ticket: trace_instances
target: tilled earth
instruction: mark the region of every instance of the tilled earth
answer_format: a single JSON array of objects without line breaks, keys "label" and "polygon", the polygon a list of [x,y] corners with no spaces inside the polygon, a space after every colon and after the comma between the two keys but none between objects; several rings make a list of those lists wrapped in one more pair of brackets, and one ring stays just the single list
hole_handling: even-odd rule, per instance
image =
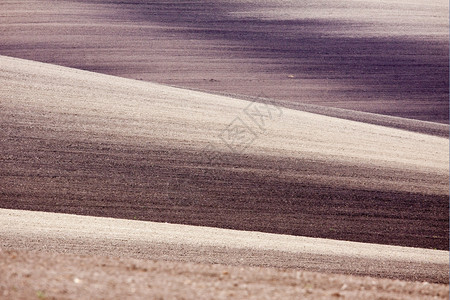
[{"label": "tilled earth", "polygon": [[16,250],[30,250],[59,253],[67,253],[131,258],[203,263],[216,263],[229,265],[285,268],[301,270],[417,281],[424,281],[436,283],[448,283],[448,251],[405,247],[293,236],[249,231],[241,231],[208,227],[131,220],[33,211],[0,209],[0,248]]},{"label": "tilled earth", "polygon": [[[447,137],[448,129],[429,123],[389,119],[304,106],[309,103],[444,123],[448,122],[448,5],[444,0],[433,4],[423,1],[410,5],[365,1],[363,6],[351,1],[321,2],[315,7],[303,1],[286,8],[274,2],[225,1],[82,1],[9,0],[0,2],[0,54],[63,65],[96,72],[211,91],[273,99],[285,107],[425,133],[421,135],[324,118],[287,110],[283,119],[245,151],[219,151],[219,162],[210,163],[218,152],[213,149],[198,151],[211,139],[207,129],[222,137],[236,111],[236,99],[157,87],[48,66],[2,60],[0,80],[0,207],[168,222],[448,250],[448,148],[448,141],[433,136]],[[10,235],[0,237],[2,244],[11,246],[0,252],[0,297],[5,299],[118,298],[289,298],[448,299],[448,285],[312,273],[303,271],[248,267],[249,263],[233,266],[197,263],[234,258],[219,252],[212,255],[183,247],[152,245],[146,257],[162,258],[167,248],[178,262],[134,260],[108,248],[116,257],[105,257],[106,251],[83,257],[72,254],[56,254],[65,250],[59,239],[52,241]],[[446,282],[442,266],[434,274],[432,265],[404,265],[381,261],[373,266],[380,276]],[[286,256],[281,263],[272,259],[271,266],[296,268],[303,258],[303,270],[318,262],[318,257]],[[366,274],[359,267],[348,263],[347,274]],[[255,265],[264,265],[264,254],[254,251]],[[327,270],[339,270],[343,259],[329,264]],[[59,250],[49,254],[44,248],[59,246]],[[45,250],[39,253],[13,248],[27,249]]]},{"label": "tilled earth", "polygon": [[448,299],[449,289],[448,285],[438,284],[431,284],[427,282],[408,282],[396,280],[328,274],[270,268],[225,266],[226,265],[156,261],[96,256],[82,256],[41,252],[0,250],[0,298],[5,299],[110,299],[115,298],[138,299],[261,299],[439,299]]},{"label": "tilled earth", "polygon": [[333,1],[240,1],[204,0],[191,1],[71,0],[60,1],[38,0],[6,0],[0,2],[0,54],[61,65],[124,77],[219,92],[228,92],[252,96],[265,95],[276,100],[286,100],[291,103],[309,103],[437,122],[448,123],[448,2],[441,0],[431,2],[423,1]]},{"label": "tilled earth", "polygon": [[[427,248],[448,249],[448,139],[439,137],[312,114],[296,110],[283,109],[280,117],[265,120],[265,126],[262,131],[243,110],[251,103],[238,99],[185,90],[28,61],[1,57],[0,96],[5,100],[0,102],[0,182],[1,208],[47,211],[206,226]],[[230,128],[245,128],[244,136],[235,136]],[[245,126],[235,127],[236,122],[245,122]]]}]

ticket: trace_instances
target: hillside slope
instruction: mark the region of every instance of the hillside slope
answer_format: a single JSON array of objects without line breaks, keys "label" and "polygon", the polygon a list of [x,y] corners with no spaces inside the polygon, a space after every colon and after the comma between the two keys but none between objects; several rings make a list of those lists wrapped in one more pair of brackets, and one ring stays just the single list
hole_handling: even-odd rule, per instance
[{"label": "hillside slope", "polygon": [[208,0],[185,1],[83,0],[52,1],[48,0],[2,0],[0,4],[0,54],[55,64],[123,77],[218,92],[223,92],[254,96],[264,93],[271,99],[284,100],[290,104],[314,104],[443,123],[447,125],[449,118],[449,68],[448,1],[400,0],[381,1],[377,0],[304,1]]},{"label": "hillside slope", "polygon": [[208,226],[407,246],[448,249],[448,139],[444,138],[230,98],[7,57],[0,57],[0,207],[7,208],[48,211]]},{"label": "hillside slope", "polygon": [[413,248],[293,236],[184,225],[62,214],[0,209],[0,247],[4,249],[19,249],[61,253],[70,253],[118,257],[205,263],[216,263],[232,265],[274,267],[355,275],[359,275],[415,281],[424,281],[442,283],[448,283],[449,251]]},{"label": "hillside slope", "polygon": [[323,274],[293,270],[283,270],[270,268],[233,266],[143,260],[95,256],[89,256],[23,251],[4,251],[0,250],[0,269],[2,273],[2,280],[0,284],[0,293],[4,298],[25,299],[35,298],[58,299],[75,299],[86,298],[93,299],[116,298],[139,299],[146,298],[221,299],[326,299],[342,297],[346,299],[379,299],[383,297],[387,299],[448,299],[448,284],[431,284],[427,282],[404,282],[404,281],[352,276]]}]

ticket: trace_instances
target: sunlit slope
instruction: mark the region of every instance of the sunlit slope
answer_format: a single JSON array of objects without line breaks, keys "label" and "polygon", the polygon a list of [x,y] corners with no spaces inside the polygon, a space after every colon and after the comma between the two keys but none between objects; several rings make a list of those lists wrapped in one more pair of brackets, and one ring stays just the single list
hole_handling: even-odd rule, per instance
[{"label": "sunlit slope", "polygon": [[5,249],[23,249],[35,251],[56,252],[119,257],[192,262],[247,266],[259,266],[283,268],[380,277],[416,281],[448,283],[448,275],[449,255],[448,251],[393,246],[274,234],[185,225],[139,221],[32,211],[0,209],[0,248]]},{"label": "sunlit slope", "polygon": [[230,98],[7,57],[0,57],[0,152],[0,185],[1,207],[73,213],[189,224],[379,243],[448,249],[448,139],[261,104]]}]

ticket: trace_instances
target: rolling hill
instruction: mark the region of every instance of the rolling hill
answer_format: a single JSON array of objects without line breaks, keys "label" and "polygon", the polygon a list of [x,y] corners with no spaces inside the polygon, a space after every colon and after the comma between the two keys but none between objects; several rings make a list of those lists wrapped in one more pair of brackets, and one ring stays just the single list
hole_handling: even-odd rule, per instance
[{"label": "rolling hill", "polygon": [[406,246],[448,249],[448,138],[375,125],[274,106],[263,102],[254,102],[105,75],[13,58],[1,57],[0,72],[1,157],[0,168],[2,208],[36,210],[206,226]]}]

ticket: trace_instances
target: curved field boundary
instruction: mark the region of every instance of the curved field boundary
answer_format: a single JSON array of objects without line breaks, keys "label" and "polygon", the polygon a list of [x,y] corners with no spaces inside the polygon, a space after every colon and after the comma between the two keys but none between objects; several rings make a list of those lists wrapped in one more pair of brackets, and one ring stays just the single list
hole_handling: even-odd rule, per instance
[{"label": "curved field boundary", "polygon": [[270,266],[362,275],[377,276],[413,280],[424,280],[442,283],[448,281],[449,252],[445,251],[332,240],[255,232],[231,230],[207,227],[106,218],[53,213],[0,209],[0,239],[4,248],[26,249],[125,256],[130,257],[244,265]]}]

